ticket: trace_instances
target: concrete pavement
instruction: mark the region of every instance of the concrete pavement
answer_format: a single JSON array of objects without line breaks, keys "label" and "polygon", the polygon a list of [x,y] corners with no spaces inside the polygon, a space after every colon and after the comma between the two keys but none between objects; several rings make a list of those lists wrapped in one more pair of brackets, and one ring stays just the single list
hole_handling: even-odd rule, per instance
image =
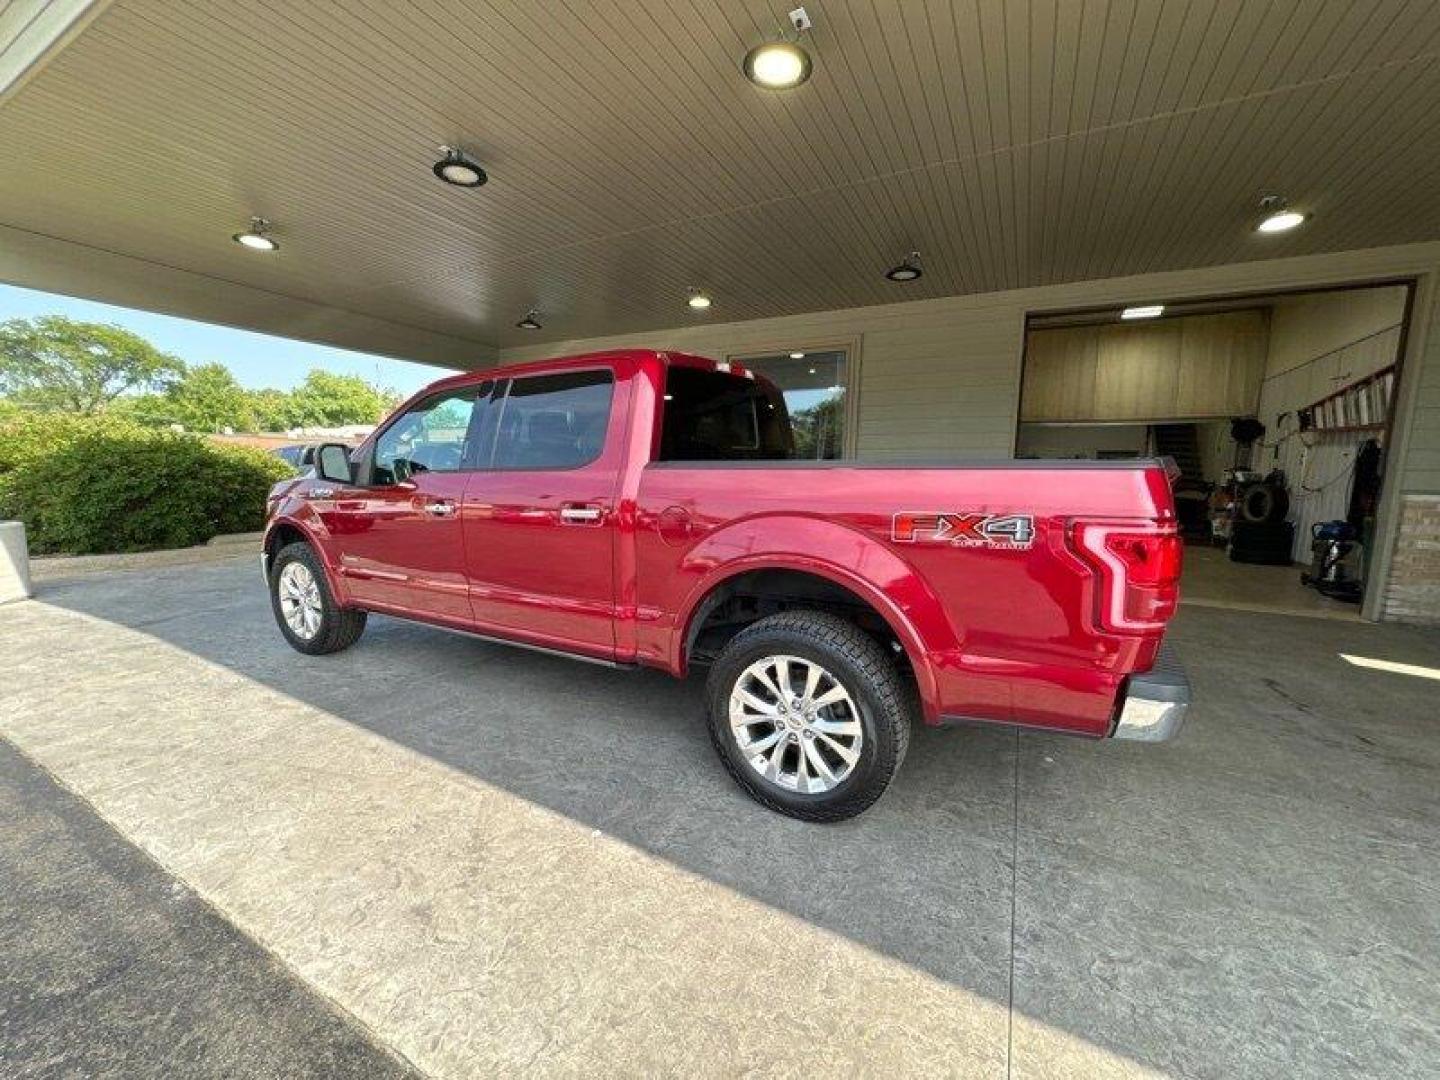
[{"label": "concrete pavement", "polygon": [[0,1073],[12,1080],[55,1076],[196,1078],[220,1076],[385,1079],[412,1076],[414,1072],[242,934],[182,882],[168,874],[7,743],[0,741],[0,865],[5,869],[0,897]]},{"label": "concrete pavement", "polygon": [[743,798],[718,768],[699,722],[700,688],[651,673],[610,672],[377,618],[355,649],[330,658],[301,658],[279,640],[255,569],[248,562],[54,582],[36,601],[0,610],[1,733],[90,802],[108,821],[391,1047],[433,1075],[614,1073],[794,1075],[821,1070],[979,1076],[1213,1076],[1438,1074],[1440,817],[1433,786],[1440,755],[1428,681],[1344,664],[1340,651],[1440,667],[1440,637],[1396,628],[1187,608],[1174,631],[1202,702],[1183,740],[1167,748],[1103,744],[1000,730],[919,731],[893,791],[863,818],[826,829],[774,816]]}]

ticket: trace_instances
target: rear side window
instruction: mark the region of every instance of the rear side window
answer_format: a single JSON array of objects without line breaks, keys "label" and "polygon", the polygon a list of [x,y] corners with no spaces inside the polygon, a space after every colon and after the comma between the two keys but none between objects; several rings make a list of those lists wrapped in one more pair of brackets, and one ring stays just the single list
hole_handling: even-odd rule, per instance
[{"label": "rear side window", "polygon": [[595,461],[603,450],[613,394],[613,374],[606,370],[534,376],[514,379],[500,405],[492,467],[498,469],[574,469]]},{"label": "rear side window", "polygon": [[659,461],[785,460],[794,456],[784,399],[769,385],[738,374],[676,365],[667,368]]}]

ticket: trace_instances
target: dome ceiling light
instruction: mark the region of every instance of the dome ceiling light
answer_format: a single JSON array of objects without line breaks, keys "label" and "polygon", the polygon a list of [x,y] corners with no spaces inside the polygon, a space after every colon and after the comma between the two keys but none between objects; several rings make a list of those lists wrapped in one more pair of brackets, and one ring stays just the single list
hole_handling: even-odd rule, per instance
[{"label": "dome ceiling light", "polygon": [[232,239],[237,243],[251,250],[266,252],[273,252],[279,250],[279,244],[269,234],[273,224],[263,217],[255,216],[250,219],[250,229],[232,234]]},{"label": "dome ceiling light", "polygon": [[535,309],[530,309],[522,320],[518,321],[515,325],[518,328],[528,330],[539,330],[543,328],[538,319],[538,311]]},{"label": "dome ceiling light", "polygon": [[1269,234],[1284,232],[1296,228],[1307,220],[1309,215],[1289,208],[1287,201],[1283,196],[1271,194],[1262,198],[1260,202],[1261,218],[1255,228],[1257,232]]},{"label": "dome ceiling light", "polygon": [[789,12],[788,18],[796,40],[788,40],[783,34],[779,40],[762,43],[749,50],[743,59],[742,66],[745,75],[752,83],[765,89],[780,90],[793,88],[805,82],[811,74],[812,62],[809,54],[798,43],[799,37],[811,29],[812,23],[804,8],[800,7]]},{"label": "dome ceiling light", "polygon": [[446,183],[455,186],[473,188],[485,185],[489,176],[481,165],[458,148],[442,145],[439,149],[445,156],[434,164],[433,171],[437,177]]},{"label": "dome ceiling light", "polygon": [[918,251],[911,251],[901,263],[893,267],[885,273],[885,277],[892,282],[906,283],[917,280],[923,276],[920,254]]},{"label": "dome ceiling light", "polygon": [[712,302],[711,298],[706,294],[697,288],[691,288],[689,292],[687,303],[690,308],[696,310],[703,310],[707,309],[711,306]]}]

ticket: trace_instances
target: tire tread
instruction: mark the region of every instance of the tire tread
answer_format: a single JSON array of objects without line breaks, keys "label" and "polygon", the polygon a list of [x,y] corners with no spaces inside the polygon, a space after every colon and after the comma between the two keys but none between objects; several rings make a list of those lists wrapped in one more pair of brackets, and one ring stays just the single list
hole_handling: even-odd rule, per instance
[{"label": "tire tread", "polygon": [[[270,590],[273,610],[285,638],[296,650],[309,655],[326,655],[347,649],[360,637],[366,626],[367,614],[364,610],[339,607],[330,590],[327,577],[318,555],[308,542],[298,541],[279,549],[272,562],[270,573]],[[296,637],[289,629],[280,613],[275,596],[275,582],[283,566],[290,561],[302,562],[316,579],[322,598],[323,615],[319,633],[308,642]]]},{"label": "tire tread", "polygon": [[776,800],[735,761],[722,741],[728,730],[728,717],[710,717],[707,726],[713,744],[731,778],[761,804],[776,812],[802,820],[820,823],[839,822],[864,812],[883,795],[908,750],[912,696],[897,667],[882,646],[852,622],[828,612],[806,609],[793,609],[757,620],[734,636],[712,668],[706,698],[712,713],[720,706],[722,693],[728,699],[728,687],[719,685],[719,676],[726,666],[724,657],[744,651],[762,638],[785,636],[840,652],[855,666],[879,705],[873,721],[889,735],[876,740],[878,753],[872,782],[835,802],[796,806]]}]

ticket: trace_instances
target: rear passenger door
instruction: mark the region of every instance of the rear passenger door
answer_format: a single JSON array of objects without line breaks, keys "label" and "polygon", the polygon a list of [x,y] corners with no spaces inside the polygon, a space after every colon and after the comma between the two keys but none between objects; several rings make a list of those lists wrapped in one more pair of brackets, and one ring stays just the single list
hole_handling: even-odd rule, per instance
[{"label": "rear passenger door", "polygon": [[473,613],[479,627],[516,639],[608,659],[614,657],[616,491],[623,448],[620,433],[626,419],[615,405],[615,372],[607,367],[514,378],[499,393],[494,446],[467,484],[464,505],[464,539]]}]

